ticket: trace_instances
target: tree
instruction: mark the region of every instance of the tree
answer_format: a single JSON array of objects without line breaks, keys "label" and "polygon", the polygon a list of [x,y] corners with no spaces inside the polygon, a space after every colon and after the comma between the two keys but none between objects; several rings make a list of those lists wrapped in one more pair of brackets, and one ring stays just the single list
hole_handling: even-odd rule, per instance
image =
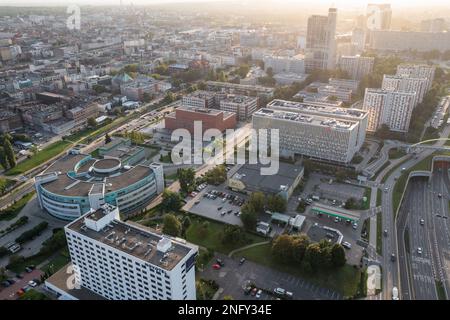
[{"label": "tree", "polygon": [[181,223],[175,215],[171,214],[166,214],[164,217],[163,222],[164,224],[162,232],[168,235],[177,237],[181,235],[182,228],[182,224]]},{"label": "tree", "polygon": [[296,262],[301,263],[303,260],[306,250],[310,243],[310,240],[306,234],[302,234],[294,238],[292,245],[292,259]]},{"label": "tree", "polygon": [[167,189],[165,189],[162,196],[162,200],[161,205],[163,209],[163,210],[170,211],[177,211],[181,208],[182,204],[182,200],[179,194],[171,191]]},{"label": "tree", "polygon": [[111,142],[112,140],[109,134],[107,132],[105,135],[105,144],[107,144]]},{"label": "tree", "polygon": [[14,152],[11,144],[10,139],[6,138],[6,134],[3,143],[3,148],[10,168],[11,168],[15,167],[16,163],[15,153]]},{"label": "tree", "polygon": [[347,209],[357,209],[358,207],[358,201],[354,198],[352,197],[348,199],[345,204],[344,208]]},{"label": "tree", "polygon": [[249,202],[257,214],[261,213],[264,211],[265,201],[265,197],[264,193],[260,192],[253,192],[250,196],[248,200],[248,204]]},{"label": "tree", "polygon": [[322,262],[321,253],[321,249],[319,243],[311,243],[307,248],[304,255],[304,261],[306,264],[310,266],[312,271],[317,270],[321,267],[321,260]]},{"label": "tree", "polygon": [[286,200],[282,197],[279,195],[270,195],[267,199],[267,209],[273,212],[285,212],[287,205]]},{"label": "tree", "polygon": [[333,245],[331,249],[331,264],[335,267],[341,267],[345,265],[346,261],[345,251],[342,245],[336,243],[336,244]]},{"label": "tree", "polygon": [[226,167],[223,165],[219,165],[208,171],[205,175],[205,179],[208,184],[217,185],[221,184],[227,180],[227,174]]},{"label": "tree", "polygon": [[280,261],[285,262],[289,262],[292,260],[293,256],[293,238],[287,234],[283,234],[279,236],[273,241],[273,242],[271,250],[273,256]]},{"label": "tree", "polygon": [[191,222],[190,218],[187,216],[185,216],[182,221],[182,234],[185,238],[186,234],[187,230],[188,230],[192,223]]},{"label": "tree", "polygon": [[242,222],[244,226],[247,230],[253,230],[253,232],[256,228],[257,220],[257,214],[254,208],[250,203],[247,203],[242,206],[241,211],[241,215],[240,217]]},{"label": "tree", "polygon": [[173,103],[171,102],[175,101],[175,97],[172,92],[168,91],[165,96],[164,101],[166,103]]},{"label": "tree", "polygon": [[235,225],[227,225],[224,229],[224,230],[222,234],[222,243],[228,245],[233,244],[237,244],[242,243],[245,239],[245,234],[241,228]]},{"label": "tree", "polygon": [[6,171],[9,167],[9,165],[8,160],[6,156],[6,152],[5,152],[3,147],[1,145],[0,148],[0,164]]},{"label": "tree", "polygon": [[92,128],[94,128],[98,125],[97,124],[96,120],[92,117],[91,117],[87,119],[87,125]]},{"label": "tree", "polygon": [[181,190],[187,193],[191,192],[195,189],[196,185],[195,180],[195,170],[192,168],[181,168],[177,170],[177,176],[179,180]]}]

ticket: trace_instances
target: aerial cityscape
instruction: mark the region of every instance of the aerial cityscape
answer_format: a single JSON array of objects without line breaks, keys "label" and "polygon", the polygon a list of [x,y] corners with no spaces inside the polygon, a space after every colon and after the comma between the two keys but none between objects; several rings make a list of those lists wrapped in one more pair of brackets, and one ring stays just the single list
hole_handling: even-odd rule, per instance
[{"label": "aerial cityscape", "polygon": [[[450,300],[450,8],[445,1],[329,1],[186,0],[148,1],[142,0],[52,1],[0,0],[0,300],[200,300],[204,303],[239,301],[241,305],[266,303],[260,314],[270,314],[270,304],[281,300],[366,300]],[[192,309],[187,301],[177,314],[194,314],[213,317],[214,309]],[[249,308],[236,309],[236,314],[250,313]]]}]

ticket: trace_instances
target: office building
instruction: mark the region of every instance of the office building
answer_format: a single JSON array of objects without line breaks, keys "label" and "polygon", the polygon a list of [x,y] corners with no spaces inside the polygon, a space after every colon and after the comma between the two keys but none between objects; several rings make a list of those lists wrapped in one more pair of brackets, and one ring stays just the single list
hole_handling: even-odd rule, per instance
[{"label": "office building", "polygon": [[40,207],[45,210],[51,215],[64,220],[73,220],[88,212],[92,208],[105,203],[111,204],[118,207],[123,215],[131,215],[144,208],[155,197],[163,191],[164,187],[163,169],[161,164],[154,163],[148,166],[140,164],[135,166],[123,165],[119,158],[96,159],[89,155],[79,153],[79,150],[71,150],[69,153],[49,166],[44,173],[35,177],[35,187]]},{"label": "office building", "polygon": [[450,32],[427,32],[405,31],[386,31],[380,30],[378,31],[372,31],[371,34],[370,47],[375,50],[379,51],[394,52],[410,51],[427,52],[434,50],[444,52],[450,49]]},{"label": "office building", "polygon": [[233,95],[229,94],[218,97],[219,103],[219,109],[223,111],[235,113],[237,117],[237,120],[241,121],[245,121],[250,118],[253,113],[257,110],[258,106],[258,98],[254,97],[250,97],[241,95]]},{"label": "office building", "polygon": [[198,90],[196,91],[191,93],[187,95],[184,95],[182,99],[182,106],[186,107],[201,108],[214,108],[215,106],[215,94],[216,93],[208,91]]},{"label": "office building", "polygon": [[391,25],[392,13],[390,4],[368,4],[366,14],[366,25],[369,30],[389,30]]},{"label": "office building", "polygon": [[268,99],[272,98],[274,93],[275,88],[266,87],[258,85],[249,85],[237,84],[226,82],[211,81],[207,81],[206,83],[208,90],[223,93],[235,94],[239,94],[251,96],[256,96]]},{"label": "office building", "polygon": [[318,94],[325,96],[331,97],[335,100],[339,100],[345,102],[350,102],[352,98],[352,90],[350,89],[338,87],[330,85],[323,85],[325,86],[320,86],[317,90]]},{"label": "office building", "polygon": [[360,80],[366,75],[373,71],[374,61],[374,57],[362,57],[358,55],[353,56],[342,56],[339,58],[338,67],[340,69],[347,72],[351,78],[356,80]]},{"label": "office building", "polygon": [[337,87],[350,90],[353,92],[357,91],[359,85],[359,81],[350,79],[346,79],[330,78],[329,81],[329,85],[336,87]]},{"label": "office building", "polygon": [[303,155],[317,159],[334,162],[343,163],[349,163],[354,155],[362,146],[364,142],[367,123],[367,112],[356,109],[337,108],[324,103],[303,103],[280,100],[274,100],[264,107],[253,114],[253,129],[270,128],[279,129],[280,143],[280,154],[288,156],[297,155]]},{"label": "office building", "polygon": [[335,69],[336,59],[336,38],[335,40],[336,31],[337,9],[333,8],[330,8],[327,16],[314,15],[308,18],[305,57],[305,64],[306,72],[308,73],[316,69]]},{"label": "office building", "polygon": [[184,240],[167,236],[135,223],[121,222],[118,207],[106,204],[94,209],[64,227],[74,274],[74,284],[82,290],[68,290],[67,285],[64,281],[58,281],[64,274],[51,276],[46,282],[47,288],[59,294],[61,299],[83,299],[77,295],[77,291],[83,290],[110,300],[196,300],[195,271],[195,259],[198,253],[198,247],[189,243]]},{"label": "office building", "polygon": [[293,57],[271,56],[265,56],[263,59],[264,63],[264,67],[266,71],[271,68],[274,74],[283,73],[305,74],[305,63],[303,55],[298,55]]},{"label": "office building", "polygon": [[415,106],[416,97],[416,93],[401,92],[395,91],[388,91],[380,89],[367,88],[364,95],[363,109],[369,113],[369,119],[367,131],[372,132],[376,132],[384,123],[389,127],[391,131],[404,132],[408,131],[412,113]]},{"label": "office building", "polygon": [[171,131],[178,129],[187,129],[192,135],[194,132],[194,125],[196,121],[201,122],[202,126],[202,133],[209,129],[217,129],[222,132],[228,129],[236,128],[237,120],[236,113],[212,109],[185,107],[182,106],[178,108],[173,112],[165,116],[165,128]]},{"label": "office building", "polygon": [[428,78],[413,78],[406,75],[387,75],[385,74],[383,78],[381,90],[395,91],[416,93],[416,98],[415,105],[422,102],[424,96],[427,91],[428,82]]}]

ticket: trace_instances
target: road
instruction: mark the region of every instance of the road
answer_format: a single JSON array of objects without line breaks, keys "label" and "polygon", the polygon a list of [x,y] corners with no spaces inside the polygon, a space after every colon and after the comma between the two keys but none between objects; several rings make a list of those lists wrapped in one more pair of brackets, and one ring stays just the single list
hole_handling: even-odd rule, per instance
[{"label": "road", "polygon": [[[425,149],[414,157],[409,154],[394,161],[377,176],[376,182],[380,183],[384,176],[399,163],[405,160],[408,160],[392,172],[386,180],[384,184],[389,190],[382,193],[382,210],[383,214],[382,225],[382,229],[388,231],[388,236],[383,238],[382,250],[383,290],[382,298],[386,299],[391,299],[392,289],[394,286],[399,287],[399,274],[398,259],[395,264],[391,262],[390,258],[391,252],[398,256],[397,239],[397,232],[394,218],[395,216],[393,210],[393,188],[397,177],[401,175],[401,169],[404,168],[409,169],[433,153],[436,150]],[[439,136],[442,137],[448,137],[450,132],[450,126],[446,126]],[[436,146],[440,146],[444,145],[445,141],[439,141],[434,144]]]}]

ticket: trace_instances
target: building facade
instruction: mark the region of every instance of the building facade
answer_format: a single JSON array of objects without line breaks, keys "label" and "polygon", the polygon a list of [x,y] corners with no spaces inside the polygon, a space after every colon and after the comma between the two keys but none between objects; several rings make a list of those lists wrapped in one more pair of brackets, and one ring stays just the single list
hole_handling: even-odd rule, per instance
[{"label": "building facade", "polygon": [[412,112],[415,106],[416,97],[415,93],[393,91],[389,91],[378,89],[366,88],[363,105],[363,110],[367,111],[369,115],[369,119],[367,131],[371,132],[375,132],[385,123],[392,131],[403,132],[407,132],[409,128]]},{"label": "building facade", "polygon": [[163,192],[164,182],[162,165],[155,163],[148,166],[142,165],[131,166],[123,165],[118,158],[96,159],[89,155],[71,152],[54,163],[42,174],[35,177],[35,187],[40,207],[45,210],[51,215],[64,220],[73,220],[88,212],[92,208],[107,203],[118,207],[121,212],[126,215],[132,215],[146,206],[154,197]]},{"label": "building facade", "polygon": [[187,243],[182,239],[178,239],[157,233],[151,229],[135,224],[121,222],[118,208],[110,205],[104,205],[91,211],[64,227],[75,277],[75,284],[110,300],[196,300],[195,271],[195,259],[198,253],[198,246]]},{"label": "building facade", "polygon": [[374,61],[374,57],[362,57],[358,55],[353,56],[341,56],[339,59],[338,66],[341,70],[345,71],[349,74],[351,78],[356,80],[360,80],[366,75],[373,71]]},{"label": "building facade", "polygon": [[428,78],[414,78],[403,75],[404,76],[390,75],[384,75],[381,90],[395,91],[416,93],[416,97],[415,106],[423,101],[424,96],[428,89]]}]

